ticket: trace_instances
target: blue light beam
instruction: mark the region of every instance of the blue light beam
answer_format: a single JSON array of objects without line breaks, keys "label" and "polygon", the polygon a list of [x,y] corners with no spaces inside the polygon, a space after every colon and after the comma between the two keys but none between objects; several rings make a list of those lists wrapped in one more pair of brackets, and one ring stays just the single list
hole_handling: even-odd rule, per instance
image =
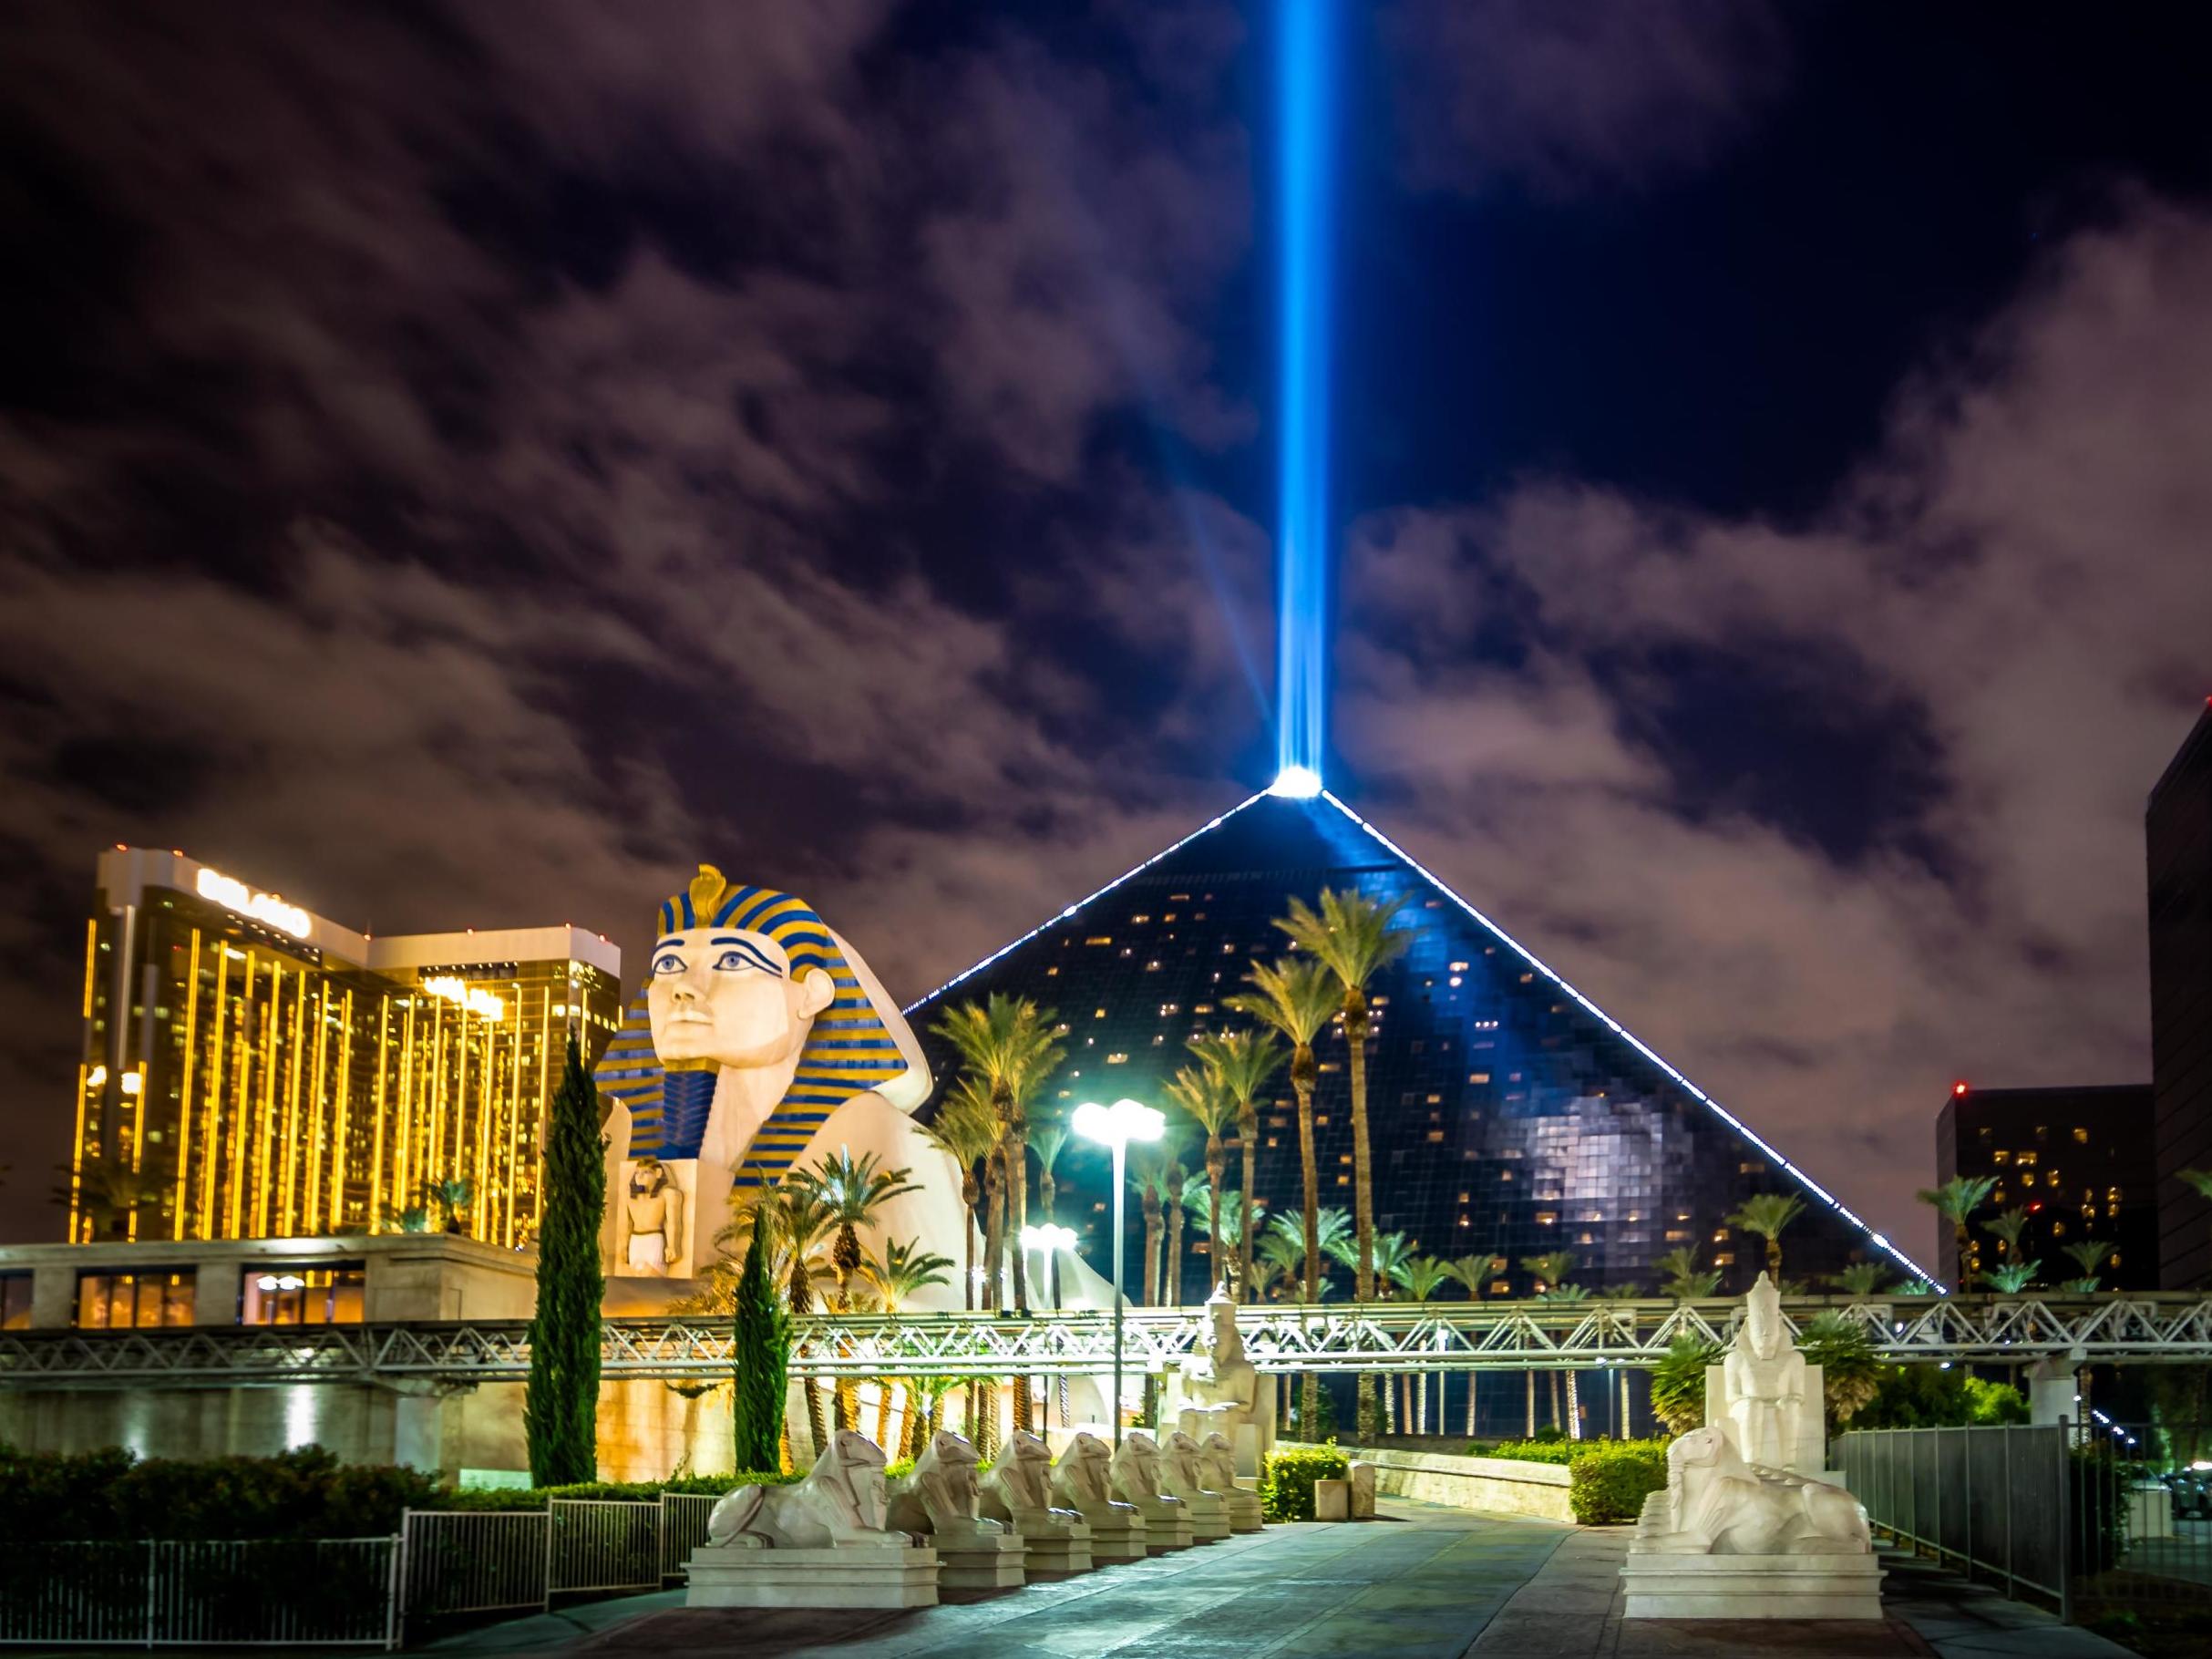
[{"label": "blue light beam", "polygon": [[1319,791],[1325,726],[1325,628],[1327,605],[1330,281],[1327,254],[1330,211],[1326,155],[1332,114],[1327,77],[1332,45],[1333,0],[1280,0],[1277,72],[1279,155],[1278,248],[1280,394],[1278,545],[1278,789],[1306,796]]}]

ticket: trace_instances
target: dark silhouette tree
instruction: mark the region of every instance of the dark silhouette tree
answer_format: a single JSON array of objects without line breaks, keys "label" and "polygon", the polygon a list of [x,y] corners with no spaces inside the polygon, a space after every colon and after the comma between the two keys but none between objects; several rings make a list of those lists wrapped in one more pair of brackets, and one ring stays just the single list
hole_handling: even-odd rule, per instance
[{"label": "dark silhouette tree", "polygon": [[545,1159],[546,1200],[539,1238],[536,1309],[530,1327],[530,1365],[526,1389],[526,1432],[532,1483],[540,1487],[590,1482],[597,1479],[596,1417],[601,1364],[601,1324],[604,1285],[600,1253],[600,1231],[605,1204],[604,1143],[600,1133],[597,1096],[574,1033],[568,1038],[564,1075],[551,1114]]}]

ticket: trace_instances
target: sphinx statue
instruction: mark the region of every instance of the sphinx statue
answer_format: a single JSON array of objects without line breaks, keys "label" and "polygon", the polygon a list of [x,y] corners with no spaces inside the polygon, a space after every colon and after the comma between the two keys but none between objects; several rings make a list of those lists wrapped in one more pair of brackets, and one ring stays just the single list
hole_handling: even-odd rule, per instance
[{"label": "sphinx statue", "polygon": [[1188,1547],[1196,1540],[1188,1506],[1165,1490],[1162,1484],[1162,1454],[1157,1442],[1142,1429],[1128,1429],[1112,1455],[1109,1468],[1114,1497],[1133,1506],[1146,1523],[1147,1548],[1154,1554]]},{"label": "sphinx statue", "polygon": [[1847,1490],[1819,1480],[1760,1472],[1748,1466],[1722,1429],[1710,1427],[1682,1434],[1668,1448],[1665,1524],[1641,1541],[1649,1552],[1711,1555],[1861,1554],[1872,1549],[1865,1513]]},{"label": "sphinx statue", "polygon": [[1676,1438],[1667,1450],[1668,1487],[1648,1497],[1623,1568],[1627,1618],[1758,1618],[1879,1620],[1881,1569],[1874,1557],[1866,1514],[1844,1487],[1819,1478],[1824,1454],[1822,1378],[1790,1340],[1775,1287],[1763,1272],[1746,1299],[1745,1312],[1723,1364],[1707,1368],[1707,1424]]},{"label": "sphinx statue", "polygon": [[[703,1272],[732,1206],[837,1153],[876,1154],[883,1170],[906,1170],[916,1189],[882,1203],[870,1226],[879,1240],[918,1239],[957,1257],[969,1221],[954,1161],[923,1136],[910,1116],[930,1094],[931,1074],[909,1027],[858,953],[796,895],[730,881],[707,864],[685,890],[663,902],[644,983],[594,1073],[607,1112],[611,1236],[603,1243],[612,1274],[689,1279]],[[916,1292],[906,1303],[914,1311],[944,1311],[962,1305],[958,1283]]]},{"label": "sphinx statue", "polygon": [[1228,1496],[1213,1484],[1212,1471],[1199,1441],[1178,1428],[1168,1435],[1161,1457],[1161,1487],[1167,1494],[1179,1500],[1188,1510],[1195,1542],[1211,1542],[1229,1536],[1232,1530]]},{"label": "sphinx statue", "polygon": [[790,1486],[741,1485],[716,1502],[708,1520],[708,1547],[725,1549],[906,1548],[914,1541],[906,1532],[888,1529],[884,1453],[860,1434],[844,1430],[833,1436],[804,1480]]},{"label": "sphinx statue", "polygon": [[945,1589],[992,1590],[1023,1585],[1024,1542],[1005,1523],[978,1515],[978,1454],[965,1437],[942,1429],[931,1436],[908,1474],[890,1480],[887,1496],[888,1525],[931,1543],[941,1559],[940,1584]]},{"label": "sphinx statue", "polygon": [[1091,1554],[1095,1564],[1116,1564],[1147,1558],[1147,1522],[1134,1504],[1114,1499],[1111,1489],[1111,1448],[1095,1435],[1080,1431],[1073,1435],[1055,1464],[1051,1489],[1058,1504],[1081,1515],[1091,1530]]},{"label": "sphinx statue", "polygon": [[1173,1379],[1161,1416],[1162,1429],[1178,1429],[1202,1444],[1209,1435],[1219,1432],[1229,1440],[1237,1468],[1256,1477],[1273,1441],[1273,1379],[1263,1376],[1248,1358],[1237,1321],[1237,1306],[1219,1284],[1203,1307],[1208,1336]]},{"label": "sphinx statue", "polygon": [[1024,1570],[1029,1581],[1051,1581],[1091,1570],[1091,1527],[1078,1510],[1055,1507],[1052,1501],[1053,1457],[1044,1442],[1030,1432],[1015,1430],[1007,1437],[990,1472],[978,1486],[978,1513],[1000,1522],[1024,1540]]},{"label": "sphinx statue", "polygon": [[1217,1430],[1208,1435],[1200,1448],[1210,1488],[1222,1494],[1228,1502],[1231,1529],[1235,1532],[1257,1531],[1264,1529],[1263,1506],[1257,1491],[1240,1485],[1236,1473],[1233,1449],[1226,1435]]}]

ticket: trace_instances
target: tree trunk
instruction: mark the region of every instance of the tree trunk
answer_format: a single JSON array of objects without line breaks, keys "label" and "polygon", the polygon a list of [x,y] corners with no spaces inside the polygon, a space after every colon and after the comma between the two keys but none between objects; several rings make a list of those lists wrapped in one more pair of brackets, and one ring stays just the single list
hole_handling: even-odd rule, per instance
[{"label": "tree trunk", "polygon": [[963,1247],[965,1268],[963,1276],[964,1307],[970,1313],[976,1311],[976,1211],[982,1194],[972,1169],[963,1170],[962,1194],[963,1205]]},{"label": "tree trunk", "polygon": [[1029,1252],[1020,1242],[1027,1225],[1027,1200],[1028,1184],[1025,1123],[1017,1122],[1008,1138],[1009,1178],[1012,1213],[1005,1238],[1012,1249],[1014,1305],[1017,1312],[1026,1313],[1029,1309],[1026,1266]]},{"label": "tree trunk", "polygon": [[1146,1305],[1159,1306],[1164,1224],[1161,1205],[1157,1190],[1147,1188],[1143,1201],[1145,1234],[1143,1266],[1143,1301]]},{"label": "tree trunk", "polygon": [[1185,1228],[1185,1212],[1172,1187],[1168,1191],[1163,1208],[1166,1247],[1163,1290],[1163,1305],[1172,1307],[1179,1306],[1182,1280],[1182,1243]]},{"label": "tree trunk", "polygon": [[1536,1430],[1536,1390],[1534,1370],[1525,1372],[1526,1396],[1525,1403],[1525,1438],[1533,1439]]},{"label": "tree trunk", "polygon": [[[1300,1045],[1293,1053],[1290,1074],[1295,1094],[1300,1147],[1302,1204],[1302,1303],[1310,1307],[1317,1301],[1320,1268],[1318,1166],[1314,1141],[1313,1097],[1318,1067],[1311,1045]],[[1320,1384],[1317,1374],[1308,1372],[1303,1378],[1301,1407],[1301,1434],[1310,1440],[1318,1417]]]},{"label": "tree trunk", "polygon": [[999,1312],[1003,1305],[1005,1290],[1003,1268],[1005,1245],[1006,1201],[1003,1149],[1003,1142],[986,1161],[985,1179],[988,1221],[985,1231],[985,1274],[981,1310],[989,1313]]},{"label": "tree trunk", "polygon": [[1778,1233],[1766,1237],[1764,1247],[1766,1268],[1771,1279],[1779,1288],[1782,1273],[1782,1253]]},{"label": "tree trunk", "polygon": [[1467,1393],[1466,1422],[1466,1433],[1470,1441],[1477,1434],[1477,1406],[1478,1373],[1471,1370],[1466,1373]]},{"label": "tree trunk", "polygon": [[1056,1182],[1050,1168],[1041,1168],[1039,1180],[1040,1185],[1040,1198],[1043,1209],[1044,1222],[1049,1225],[1055,1223]]},{"label": "tree trunk", "polygon": [[1240,1105],[1239,1128],[1241,1150],[1242,1188],[1240,1204],[1240,1227],[1238,1254],[1240,1289],[1237,1299],[1241,1303],[1255,1300],[1250,1293],[1253,1257],[1258,1113],[1252,1103],[1246,1102]]},{"label": "tree trunk", "polygon": [[1225,1242],[1225,1218],[1223,1205],[1226,1172],[1226,1156],[1224,1145],[1219,1135],[1209,1133],[1205,1154],[1205,1163],[1210,1200],[1209,1259],[1211,1275],[1220,1283],[1232,1286],[1230,1294],[1238,1295],[1232,1285],[1234,1262]]},{"label": "tree trunk", "polygon": [[1549,1381],[1550,1403],[1552,1414],[1552,1426],[1564,1433],[1565,1426],[1560,1374],[1556,1370],[1550,1373]]},{"label": "tree trunk", "polygon": [[[1356,1256],[1355,1295],[1362,1304],[1373,1301],[1375,1293],[1372,1171],[1370,1151],[1364,1045],[1369,1025],[1367,1003],[1360,990],[1350,988],[1345,998],[1345,1023],[1353,1133],[1353,1176]],[[1375,1387],[1372,1373],[1360,1373],[1358,1414],[1363,1433],[1374,1409]]]},{"label": "tree trunk", "polygon": [[1583,1437],[1579,1403],[1577,1374],[1570,1368],[1566,1374],[1565,1386],[1568,1417],[1569,1438],[1579,1440]]}]

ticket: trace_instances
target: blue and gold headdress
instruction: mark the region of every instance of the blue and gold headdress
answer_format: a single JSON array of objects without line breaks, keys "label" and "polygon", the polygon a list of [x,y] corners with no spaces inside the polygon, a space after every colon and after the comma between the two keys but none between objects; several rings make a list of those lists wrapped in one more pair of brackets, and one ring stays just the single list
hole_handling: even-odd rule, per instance
[{"label": "blue and gold headdress", "polygon": [[[795,980],[815,970],[828,973],[835,987],[832,1001],[815,1019],[789,1089],[754,1138],[734,1177],[737,1189],[772,1185],[783,1176],[835,1108],[907,1072],[909,1064],[838,940],[812,908],[793,895],[765,888],[729,884],[715,867],[704,864],[687,890],[662,903],[658,918],[661,936],[701,926],[727,927],[768,936],[784,950]],[[626,1105],[631,1116],[630,1156],[682,1159],[698,1155],[708,1124],[718,1068],[712,1059],[661,1063],[653,1046],[645,984],[640,987],[619,1030],[593,1072],[598,1089]]]}]

